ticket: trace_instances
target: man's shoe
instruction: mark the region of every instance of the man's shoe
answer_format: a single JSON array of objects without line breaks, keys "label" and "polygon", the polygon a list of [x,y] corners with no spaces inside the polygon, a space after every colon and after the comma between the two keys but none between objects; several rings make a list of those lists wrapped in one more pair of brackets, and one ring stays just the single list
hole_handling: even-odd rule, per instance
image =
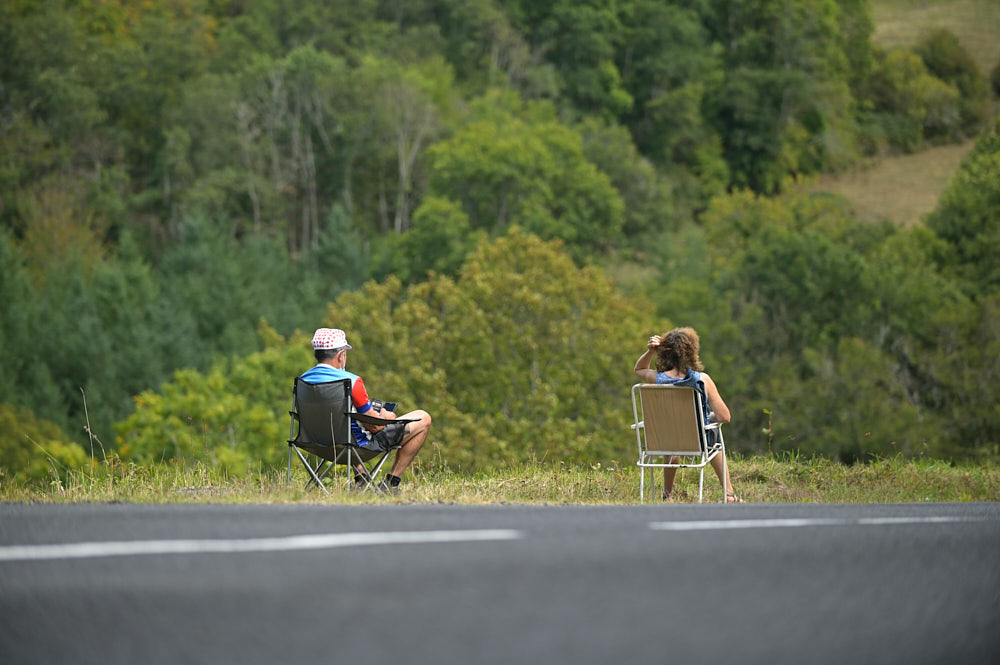
[{"label": "man's shoe", "polygon": [[401,494],[402,490],[399,485],[394,486],[389,484],[387,481],[383,480],[378,483],[375,487],[378,492],[380,493],[392,495],[397,495]]}]

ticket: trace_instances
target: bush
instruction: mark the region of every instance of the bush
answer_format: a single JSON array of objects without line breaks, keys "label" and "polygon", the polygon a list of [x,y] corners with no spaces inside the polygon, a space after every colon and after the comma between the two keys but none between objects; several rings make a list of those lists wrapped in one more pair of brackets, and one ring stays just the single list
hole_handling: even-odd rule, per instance
[{"label": "bush", "polygon": [[891,146],[910,152],[920,148],[926,139],[939,138],[956,139],[962,137],[962,118],[960,94],[956,88],[933,75],[918,55],[906,49],[895,49],[882,56],[869,82],[869,93],[873,105],[872,116]]},{"label": "bush", "polygon": [[295,336],[287,343],[265,324],[258,331],[265,347],[262,351],[219,361],[206,373],[184,370],[176,372],[172,380],[164,385],[161,392],[147,391],[135,397],[136,410],[127,420],[116,425],[118,449],[124,458],[146,464],[173,460],[186,461],[201,460],[235,475],[245,475],[262,464],[274,468],[283,461],[286,420],[281,417],[291,406],[292,379],[311,365],[308,344],[303,336]]},{"label": "bush", "polygon": [[1000,118],[993,129],[983,136],[952,178],[937,207],[927,220],[928,227],[947,243],[947,249],[941,259],[946,271],[967,280],[972,293],[1000,290],[1000,264],[996,261],[1000,253],[1000,157]]},{"label": "bush", "polygon": [[48,479],[65,481],[68,472],[84,467],[87,461],[87,454],[81,446],[68,440],[57,425],[35,417],[30,411],[5,404],[0,404],[0,481],[36,482]]},{"label": "bush", "polygon": [[966,136],[973,136],[988,119],[990,113],[989,94],[987,83],[971,55],[964,49],[955,35],[946,29],[938,29],[925,36],[915,47],[915,52],[920,56],[930,73],[958,90],[959,94],[958,106],[960,114],[960,126]]},{"label": "bush", "polygon": [[[432,414],[435,424],[421,461],[441,459],[449,465],[478,469],[500,463],[544,458],[610,460],[627,451],[630,369],[642,347],[642,332],[655,328],[639,303],[628,302],[596,268],[577,268],[558,242],[546,243],[517,229],[498,240],[481,244],[467,259],[455,280],[440,274],[406,288],[397,278],[366,285],[360,292],[344,293],[330,308],[328,318],[315,323],[346,329],[353,347],[348,368],[364,376],[370,395],[399,402],[401,413],[421,407]],[[136,398],[136,412],[118,427],[121,454],[142,463],[172,460],[198,460],[239,475],[255,470],[259,462],[271,467],[282,465],[292,378],[312,365],[307,338],[300,335],[285,341],[265,327],[266,350],[217,364],[209,373],[179,372],[159,393],[147,392]]]}]

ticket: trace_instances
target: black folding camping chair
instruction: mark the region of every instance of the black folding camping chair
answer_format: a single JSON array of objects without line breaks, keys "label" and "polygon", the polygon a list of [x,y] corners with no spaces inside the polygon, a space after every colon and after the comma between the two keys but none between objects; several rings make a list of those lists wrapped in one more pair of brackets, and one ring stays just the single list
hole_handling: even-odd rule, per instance
[{"label": "black folding camping chair", "polygon": [[[291,419],[288,443],[289,448],[287,482],[291,482],[292,456],[294,451],[310,475],[305,487],[315,484],[329,494],[322,480],[335,466],[344,465],[348,472],[348,487],[353,486],[351,469],[356,469],[363,480],[362,488],[371,488],[389,453],[401,446],[396,446],[385,452],[359,447],[352,434],[350,421],[354,419],[377,425],[384,425],[395,422],[409,423],[414,420],[388,420],[355,412],[351,398],[351,379],[311,384],[296,377],[293,388],[293,410],[289,412]],[[316,456],[320,459],[314,468],[304,453]]]}]

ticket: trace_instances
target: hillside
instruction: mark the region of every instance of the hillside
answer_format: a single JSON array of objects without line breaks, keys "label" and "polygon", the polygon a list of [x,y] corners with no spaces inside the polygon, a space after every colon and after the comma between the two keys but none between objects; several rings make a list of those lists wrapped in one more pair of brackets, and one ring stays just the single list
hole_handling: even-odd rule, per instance
[{"label": "hillside", "polygon": [[[839,175],[827,175],[820,178],[818,188],[843,194],[853,205],[859,217],[869,221],[889,220],[902,225],[913,225],[934,208],[949,179],[976,142],[970,140],[963,143],[931,147],[916,154],[886,156],[864,166]],[[994,0],[876,0],[873,4],[875,23],[874,42],[884,48],[913,46],[929,30],[943,28],[954,33],[985,76],[1000,62],[1000,4]],[[998,110],[994,101],[994,116]]]}]

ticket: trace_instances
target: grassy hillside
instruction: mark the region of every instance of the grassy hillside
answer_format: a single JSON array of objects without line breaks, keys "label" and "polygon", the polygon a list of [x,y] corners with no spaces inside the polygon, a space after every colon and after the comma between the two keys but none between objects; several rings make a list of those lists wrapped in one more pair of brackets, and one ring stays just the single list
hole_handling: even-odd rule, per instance
[{"label": "grassy hillside", "polygon": [[876,42],[883,47],[910,46],[917,42],[923,33],[931,29],[944,28],[954,33],[976,61],[985,76],[1000,60],[1000,2],[996,0],[873,0],[873,5],[876,28],[874,37]]},{"label": "grassy hillside", "polygon": [[[860,217],[874,221],[887,219],[902,225],[913,225],[934,208],[951,175],[975,144],[974,140],[958,145],[937,146],[917,154],[885,157],[870,165],[844,174],[823,177],[819,182],[820,189],[841,193],[852,202]],[[876,26],[874,38],[876,43],[885,48],[896,46],[912,47],[929,29],[944,28],[954,33],[976,61],[985,77],[1000,60],[1000,0],[873,0],[873,7]]]},{"label": "grassy hillside", "polygon": [[852,202],[859,217],[864,220],[875,221],[889,220],[898,224],[908,226],[920,222],[923,215],[933,210],[950,177],[976,142],[971,140],[964,143],[938,146],[915,154],[881,158],[876,164],[841,174],[824,176],[819,181],[818,187],[823,190],[837,192]]}]

